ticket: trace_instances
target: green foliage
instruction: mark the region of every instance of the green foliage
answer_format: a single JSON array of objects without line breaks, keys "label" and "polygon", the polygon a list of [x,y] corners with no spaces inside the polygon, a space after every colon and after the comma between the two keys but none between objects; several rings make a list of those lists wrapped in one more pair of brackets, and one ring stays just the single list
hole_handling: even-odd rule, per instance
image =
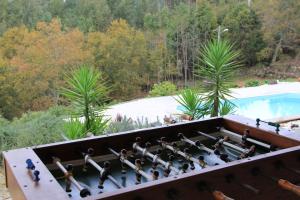
[{"label": "green foliage", "polygon": [[83,126],[81,121],[77,118],[70,118],[68,122],[64,124],[64,134],[67,138],[68,139],[77,139],[82,138],[86,136],[86,133]]},{"label": "green foliage", "polygon": [[228,101],[223,101],[225,102],[221,103],[220,109],[220,113],[219,111],[220,116],[228,115],[229,114],[233,114],[235,111],[236,106],[231,102],[227,100]]},{"label": "green foliage", "polygon": [[0,151],[18,148],[37,145],[50,143],[64,140],[62,137],[63,132],[64,120],[68,111],[63,107],[53,107],[47,111],[35,112],[31,112],[23,114],[21,118],[17,119],[17,118],[12,121],[7,121],[0,117]]},{"label": "green foliage", "polygon": [[260,82],[257,80],[250,80],[246,82],[245,85],[247,87],[255,87],[260,85]]},{"label": "green foliage", "polygon": [[229,9],[224,19],[223,24],[224,27],[228,28],[229,32],[228,36],[230,40],[235,42],[237,48],[241,49],[241,53],[247,64],[251,65],[255,64],[257,60],[256,56],[256,52],[259,52],[264,46],[264,42],[262,36],[261,26],[261,22],[258,16],[254,10],[249,8],[246,4],[237,4]]},{"label": "green foliage", "polygon": [[[73,115],[78,118],[83,116],[83,129],[78,129],[80,121],[71,119],[70,124],[65,127],[71,129],[66,133],[70,133],[70,137],[77,136],[84,136],[87,132],[91,132],[94,134],[102,134],[108,122],[108,119],[105,119],[102,112],[104,107],[103,106],[107,94],[107,90],[99,72],[87,66],[83,66],[73,72],[72,76],[68,77],[69,88],[63,88],[62,94],[71,101],[76,111]],[[81,130],[81,133],[78,132]],[[101,106],[103,107],[96,107]]]},{"label": "green foliage", "polygon": [[165,96],[174,95],[176,93],[177,89],[176,85],[168,81],[164,81],[164,82],[156,84],[155,83],[152,89],[149,93],[149,95],[153,97],[158,96]]},{"label": "green foliage", "polygon": [[146,128],[154,127],[163,125],[157,120],[156,122],[150,123],[149,122],[147,119],[148,118],[139,118],[135,121],[130,118],[123,116],[123,117],[119,115],[116,120],[111,122],[106,130],[107,133],[114,133],[132,130]]},{"label": "green foliage", "polygon": [[247,7],[247,1],[228,0],[224,1],[199,0],[195,1],[177,0],[58,0],[0,0],[0,112],[5,118],[10,120],[29,110],[45,110],[54,105],[66,103],[65,99],[59,97],[58,88],[65,87],[65,78],[63,74],[70,71],[74,66],[79,66],[83,63],[97,67],[111,87],[110,97],[119,100],[126,100],[143,96],[148,93],[154,83],[159,83],[163,81],[170,81],[180,85],[184,82],[184,86],[193,85],[198,81],[196,75],[197,61],[199,46],[209,41],[217,35],[216,27],[220,26],[229,30],[221,33],[221,38],[226,38],[233,42],[237,48],[241,49],[239,60],[245,60],[248,66],[253,65],[272,65],[275,61],[289,59],[296,59],[299,53],[300,29],[300,0],[276,0],[252,1],[251,6]]},{"label": "green foliage", "polygon": [[200,77],[205,79],[208,84],[201,86],[205,94],[205,100],[206,104],[212,111],[210,116],[218,116],[220,109],[220,105],[222,101],[227,101],[227,97],[231,96],[229,86],[232,82],[232,80],[236,71],[242,64],[237,60],[239,57],[240,53],[234,50],[233,45],[228,42],[229,41],[224,40],[218,41],[214,40],[205,45],[204,45],[200,53],[201,66],[199,66],[198,70]]},{"label": "green foliage", "polygon": [[198,119],[203,118],[207,113],[208,115],[208,110],[206,106],[205,106],[203,102],[204,102],[203,98],[201,98],[201,96],[192,90],[190,89],[186,89],[176,98],[174,99],[184,108],[183,113],[189,116],[192,120],[194,119]]}]

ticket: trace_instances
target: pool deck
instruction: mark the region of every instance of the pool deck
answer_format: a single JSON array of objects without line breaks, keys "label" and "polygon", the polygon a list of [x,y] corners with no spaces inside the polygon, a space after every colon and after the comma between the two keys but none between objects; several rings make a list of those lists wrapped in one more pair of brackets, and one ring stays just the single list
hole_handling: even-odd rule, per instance
[{"label": "pool deck", "polygon": [[[178,104],[174,98],[177,96],[165,96],[163,97],[158,97],[138,99],[114,105],[110,107],[111,108],[104,113],[114,119],[118,114],[125,115],[135,120],[142,117],[147,118],[150,122],[154,122],[158,120],[163,121],[164,116],[167,116],[179,114],[181,113],[177,109]],[[255,87],[237,88],[231,89],[232,95],[236,98],[245,98],[250,97],[270,95],[286,93],[300,93],[300,82],[279,82],[278,84],[270,85],[263,85]]]}]

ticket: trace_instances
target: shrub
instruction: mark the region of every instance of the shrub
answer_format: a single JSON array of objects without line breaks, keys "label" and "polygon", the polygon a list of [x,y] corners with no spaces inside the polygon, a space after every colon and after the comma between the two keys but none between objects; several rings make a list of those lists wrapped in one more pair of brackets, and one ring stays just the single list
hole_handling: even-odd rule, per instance
[{"label": "shrub", "polygon": [[135,121],[125,116],[123,117],[119,115],[116,120],[115,120],[111,122],[106,130],[107,133],[114,133],[132,130],[146,128],[160,126],[163,124],[158,121],[151,123],[150,124],[147,118],[139,118]]},{"label": "shrub", "polygon": [[208,114],[208,109],[204,104],[204,100],[200,95],[193,91],[189,89],[186,89],[179,95],[175,99],[180,105],[184,107],[184,111],[183,112],[184,114],[189,116],[192,120],[194,119],[198,119],[202,118],[206,115]]},{"label": "shrub", "polygon": [[30,112],[23,114],[21,118],[17,119],[17,118],[12,121],[7,121],[0,118],[0,149],[1,151],[18,148],[37,145],[50,143],[64,140],[62,137],[63,127],[65,115],[64,114],[68,111],[63,107],[52,107],[48,111],[34,112]]},{"label": "shrub", "polygon": [[176,85],[175,85],[172,83],[168,81],[164,81],[164,82],[156,84],[155,83],[152,89],[149,93],[149,96],[153,97],[158,96],[165,96],[174,95],[176,93],[177,89]]},{"label": "shrub", "polygon": [[251,81],[247,81],[245,84],[246,87],[255,87],[260,85],[260,82],[257,80],[249,80]]}]

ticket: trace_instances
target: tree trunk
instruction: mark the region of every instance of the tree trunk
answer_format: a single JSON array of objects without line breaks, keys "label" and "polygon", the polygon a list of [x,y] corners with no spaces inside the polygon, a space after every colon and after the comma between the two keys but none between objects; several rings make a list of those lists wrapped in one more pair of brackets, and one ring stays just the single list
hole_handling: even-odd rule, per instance
[{"label": "tree trunk", "polygon": [[215,96],[213,104],[213,111],[211,115],[211,117],[217,117],[219,112],[219,100],[218,96]]},{"label": "tree trunk", "polygon": [[280,39],[277,45],[276,46],[272,59],[271,64],[272,65],[276,62],[278,55],[279,51],[281,48],[282,41],[283,37],[281,33]]}]

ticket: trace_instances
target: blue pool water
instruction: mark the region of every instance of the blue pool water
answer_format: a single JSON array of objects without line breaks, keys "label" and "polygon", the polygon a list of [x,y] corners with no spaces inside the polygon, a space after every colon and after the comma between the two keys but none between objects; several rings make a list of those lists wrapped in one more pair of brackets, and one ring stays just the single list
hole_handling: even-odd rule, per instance
[{"label": "blue pool water", "polygon": [[288,93],[284,94],[280,94],[265,96],[261,96],[246,98],[237,99],[231,100],[237,107],[235,113],[241,115],[254,119],[259,118],[264,119],[268,119],[287,116],[300,115],[300,93]]},{"label": "blue pool water", "polygon": [[[249,118],[256,119],[256,118],[267,119],[282,117],[297,115],[300,115],[300,93],[286,93],[284,94],[280,94],[264,96],[258,96],[254,97],[246,98],[235,99],[231,100],[237,107],[235,109],[235,114],[241,115]],[[185,109],[181,106],[178,106],[177,109],[182,111]]]}]

